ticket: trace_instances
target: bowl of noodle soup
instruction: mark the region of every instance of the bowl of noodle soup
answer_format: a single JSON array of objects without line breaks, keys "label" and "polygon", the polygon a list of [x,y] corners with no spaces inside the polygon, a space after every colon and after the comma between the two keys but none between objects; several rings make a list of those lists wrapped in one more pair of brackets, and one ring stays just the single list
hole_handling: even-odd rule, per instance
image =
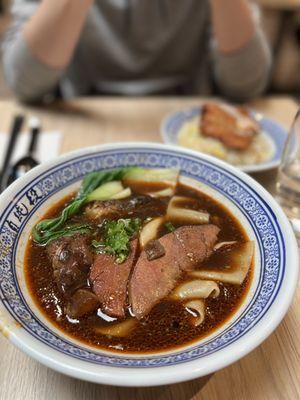
[{"label": "bowl of noodle soup", "polygon": [[[216,158],[176,146],[139,142],[119,143],[82,149],[59,157],[36,168],[17,181],[1,194],[0,213],[0,246],[2,256],[0,266],[0,329],[10,341],[27,354],[52,369],[77,378],[103,384],[122,386],[155,386],[175,383],[206,376],[237,361],[262,343],[276,328],[286,313],[293,297],[298,277],[298,250],[296,241],[290,225],[281,208],[264,188],[243,172]],[[215,330],[201,339],[173,348],[152,352],[129,353],[100,348],[79,341],[64,332],[46,318],[31,296],[25,276],[24,261],[27,243],[33,228],[51,206],[62,200],[71,192],[78,189],[83,178],[91,172],[108,171],[132,166],[150,169],[175,168],[179,170],[181,183],[203,193],[225,207],[240,223],[254,247],[253,272],[250,286],[238,310]]]}]

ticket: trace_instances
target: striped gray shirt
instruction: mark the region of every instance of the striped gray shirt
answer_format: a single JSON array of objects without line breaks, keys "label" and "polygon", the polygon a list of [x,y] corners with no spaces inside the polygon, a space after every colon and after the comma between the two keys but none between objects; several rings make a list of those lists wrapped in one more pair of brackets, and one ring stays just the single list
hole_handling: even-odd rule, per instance
[{"label": "striped gray shirt", "polygon": [[177,88],[181,93],[209,95],[214,83],[222,93],[231,98],[244,100],[262,92],[267,83],[271,60],[269,48],[259,26],[258,17],[256,34],[244,48],[230,55],[220,53],[211,38],[210,10],[208,0],[96,0],[89,13],[72,61],[66,70],[57,70],[41,63],[32,55],[22,35],[22,27],[35,12],[39,4],[39,0],[15,0],[12,9],[14,21],[5,38],[2,46],[4,69],[7,82],[19,98],[26,101],[40,100],[55,89],[58,83],[65,98],[82,95],[92,92],[137,95],[169,92]]}]

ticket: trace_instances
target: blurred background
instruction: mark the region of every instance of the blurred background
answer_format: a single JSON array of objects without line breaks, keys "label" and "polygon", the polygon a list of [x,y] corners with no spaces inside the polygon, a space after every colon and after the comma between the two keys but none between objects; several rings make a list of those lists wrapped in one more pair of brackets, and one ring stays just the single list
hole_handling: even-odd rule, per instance
[{"label": "blurred background", "polygon": [[[300,0],[257,0],[256,2],[260,5],[262,13],[262,24],[272,47],[274,56],[274,64],[271,82],[268,89],[268,94],[291,94],[299,99],[300,95]],[[12,0],[0,0],[0,41],[10,23],[10,7]],[[3,76],[2,65],[0,65],[0,98],[10,98],[12,95],[6,85]]]}]

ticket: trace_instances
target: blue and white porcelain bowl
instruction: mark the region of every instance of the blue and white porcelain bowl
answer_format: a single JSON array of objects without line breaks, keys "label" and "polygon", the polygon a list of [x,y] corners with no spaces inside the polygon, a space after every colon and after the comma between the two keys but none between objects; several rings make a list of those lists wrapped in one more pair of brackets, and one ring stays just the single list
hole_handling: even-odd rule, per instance
[{"label": "blue and white porcelain bowl", "polygon": [[[99,383],[123,386],[146,386],[168,384],[205,376],[236,361],[251,351],[270,335],[285,315],[294,294],[298,275],[298,251],[295,237],[287,219],[273,198],[254,180],[242,172],[216,159],[191,151],[175,147],[146,143],[125,143],[83,149],[60,157],[34,169],[7,189],[0,197],[0,300],[0,328],[8,339],[26,353],[53,369],[75,377]],[[242,222],[249,235],[255,242],[255,270],[252,284],[244,303],[226,324],[206,338],[180,349],[156,354],[124,355],[95,349],[70,338],[49,322],[34,303],[27,288],[23,268],[25,247],[32,228],[50,206],[78,187],[83,176],[92,171],[109,169],[137,164],[143,167],[180,167],[183,181],[199,188],[225,204]]]}]

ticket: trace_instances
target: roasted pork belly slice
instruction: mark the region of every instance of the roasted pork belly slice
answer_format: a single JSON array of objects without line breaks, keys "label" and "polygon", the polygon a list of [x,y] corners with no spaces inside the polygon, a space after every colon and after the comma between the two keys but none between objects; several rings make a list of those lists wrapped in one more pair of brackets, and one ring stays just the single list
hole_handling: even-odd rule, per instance
[{"label": "roasted pork belly slice", "polygon": [[121,264],[117,264],[115,261],[115,257],[107,254],[98,254],[95,258],[95,260],[91,268],[90,277],[94,293],[96,294],[101,304],[101,307],[104,313],[112,317],[122,318],[125,317],[125,311],[127,296],[127,285],[131,270],[136,257],[136,253],[138,248],[138,241],[136,239],[131,242],[131,250],[129,256],[126,261]]},{"label": "roasted pork belly slice", "polygon": [[146,250],[142,252],[134,268],[129,284],[129,298],[133,314],[136,318],[140,319],[147,315],[153,307],[156,304],[170,293],[175,286],[182,273],[187,270],[191,270],[208,257],[209,257],[217,240],[217,236],[219,232],[219,228],[214,225],[201,225],[197,226],[183,226],[168,234],[159,239],[160,245],[165,249],[165,256],[152,260],[148,260]]},{"label": "roasted pork belly slice", "polygon": [[259,126],[256,122],[245,109],[222,104],[210,103],[204,104],[202,109],[201,126],[200,128],[203,135],[212,137],[220,140],[227,147],[238,150],[244,150],[248,148],[252,142],[254,137],[260,130]]}]

